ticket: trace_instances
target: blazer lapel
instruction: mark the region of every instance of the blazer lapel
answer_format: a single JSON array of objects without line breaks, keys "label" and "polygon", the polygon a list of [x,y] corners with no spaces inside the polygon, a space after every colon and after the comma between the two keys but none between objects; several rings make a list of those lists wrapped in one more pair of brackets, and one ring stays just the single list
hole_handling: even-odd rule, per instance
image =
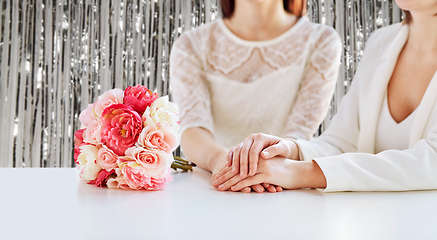
[{"label": "blazer lapel", "polygon": [[408,29],[407,25],[404,25],[388,47],[381,55],[381,59],[376,68],[373,77],[371,86],[369,92],[367,92],[363,98],[366,104],[364,108],[363,117],[364,121],[361,122],[361,126],[358,144],[358,151],[361,152],[374,153],[374,147],[377,123],[387,86],[397,62],[398,57],[408,37]]},{"label": "blazer lapel", "polygon": [[418,141],[423,138],[423,133],[431,113],[437,99],[437,71],[436,71],[420,103],[417,110],[417,114],[413,123],[410,137],[409,146],[411,149],[414,145]]}]

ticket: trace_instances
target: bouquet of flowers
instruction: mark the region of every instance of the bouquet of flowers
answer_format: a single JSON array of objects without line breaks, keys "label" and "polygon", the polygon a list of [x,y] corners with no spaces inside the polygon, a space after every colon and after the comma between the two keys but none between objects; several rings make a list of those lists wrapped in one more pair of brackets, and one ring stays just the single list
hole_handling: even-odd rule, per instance
[{"label": "bouquet of flowers", "polygon": [[[139,189],[152,190],[163,189],[172,179],[170,168],[173,161],[172,152],[179,146],[180,138],[177,132],[179,128],[178,113],[178,108],[176,104],[169,102],[168,96],[160,97],[145,87],[138,85],[133,87],[128,87],[123,91],[117,88],[103,93],[94,104],[89,104],[87,108],[81,112],[79,119],[82,124],[81,128],[74,134],[75,140],[74,158],[81,178],[91,184],[102,187],[141,190]],[[177,165],[182,166],[185,162],[179,159]]]}]

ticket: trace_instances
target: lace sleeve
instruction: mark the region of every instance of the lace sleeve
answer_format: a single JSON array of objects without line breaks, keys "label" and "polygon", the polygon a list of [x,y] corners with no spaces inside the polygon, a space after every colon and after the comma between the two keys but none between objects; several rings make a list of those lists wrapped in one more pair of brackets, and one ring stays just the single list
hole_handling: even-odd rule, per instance
[{"label": "lace sleeve", "polygon": [[333,28],[324,28],[320,35],[312,53],[307,61],[307,65],[302,79],[301,86],[296,98],[294,106],[288,118],[284,129],[284,133],[283,137],[290,138],[307,139],[311,139],[320,124],[326,115],[335,87],[339,69],[341,48],[340,38]]},{"label": "lace sleeve", "polygon": [[182,135],[185,130],[191,127],[202,127],[214,134],[213,129],[213,122],[211,112],[211,106],[209,88],[204,76],[204,72],[201,61],[198,55],[197,55],[189,38],[185,33],[174,43],[171,53],[170,60],[170,75],[173,98],[175,102],[179,107],[180,124],[181,128],[179,132]]}]

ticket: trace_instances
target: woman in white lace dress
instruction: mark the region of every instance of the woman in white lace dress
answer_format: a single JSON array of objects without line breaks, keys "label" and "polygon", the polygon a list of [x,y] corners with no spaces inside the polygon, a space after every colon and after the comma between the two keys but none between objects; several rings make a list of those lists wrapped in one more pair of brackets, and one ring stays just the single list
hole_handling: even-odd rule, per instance
[{"label": "woman in white lace dress", "polygon": [[[225,18],[185,33],[176,41],[171,52],[170,65],[170,76],[174,100],[180,108],[181,144],[185,155],[200,167],[215,173],[226,164],[229,149],[253,133],[262,132],[286,138],[310,139],[316,131],[326,115],[335,86],[340,62],[341,43],[338,35],[332,28],[310,22],[304,17],[306,1],[261,0],[257,1],[237,0],[235,1],[222,1]],[[235,171],[245,176],[251,174],[246,163],[235,167]],[[255,191],[263,191],[262,186],[254,186]]]}]

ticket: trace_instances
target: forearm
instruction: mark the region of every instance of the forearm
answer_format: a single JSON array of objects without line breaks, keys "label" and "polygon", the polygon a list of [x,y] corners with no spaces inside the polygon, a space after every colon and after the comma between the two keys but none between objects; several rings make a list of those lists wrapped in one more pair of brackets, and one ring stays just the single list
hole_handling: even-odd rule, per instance
[{"label": "forearm", "polygon": [[204,169],[212,172],[217,163],[218,156],[226,155],[229,150],[219,145],[215,142],[211,133],[205,129],[198,127],[194,127],[186,130],[183,134],[181,140],[181,145],[184,153],[188,158],[191,161],[195,163],[200,167]]},{"label": "forearm", "polygon": [[315,161],[307,161],[303,162],[291,161],[287,167],[289,174],[289,178],[288,176],[289,182],[285,188],[291,189],[302,188],[326,188],[327,184],[326,179],[322,171],[318,165]]}]

